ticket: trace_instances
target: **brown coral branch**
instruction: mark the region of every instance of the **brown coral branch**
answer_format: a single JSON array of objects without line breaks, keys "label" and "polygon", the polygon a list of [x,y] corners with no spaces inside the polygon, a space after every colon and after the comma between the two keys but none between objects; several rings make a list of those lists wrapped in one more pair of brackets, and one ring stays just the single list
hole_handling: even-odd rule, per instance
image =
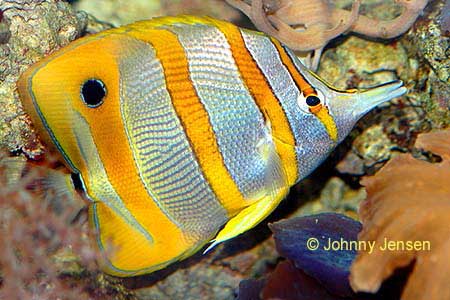
[{"label": "brown coral branch", "polygon": [[352,10],[346,18],[341,18],[334,24],[338,24],[334,28],[328,29],[328,25],[323,23],[310,25],[305,31],[297,31],[282,21],[276,16],[268,16],[268,19],[278,28],[278,32],[275,37],[294,50],[303,51],[309,51],[324,47],[328,41],[336,37],[350,29],[354,22],[358,19],[358,15],[360,3],[360,0],[356,0],[352,6]]},{"label": "brown coral branch", "polygon": [[405,7],[405,11],[398,17],[393,20],[387,21],[374,20],[369,18],[365,16],[360,16],[360,18],[353,29],[353,31],[372,37],[392,38],[400,35],[407,31],[412,25],[415,21],[426,5],[428,1],[424,0],[415,2],[413,1],[401,1]]},{"label": "brown coral branch", "polygon": [[[332,23],[334,24],[338,24],[335,28],[326,31],[329,39],[332,39],[345,32],[349,30],[352,26],[358,19],[359,15],[359,10],[361,2],[360,0],[355,0],[352,6],[351,10],[349,14],[346,18],[344,17],[336,18],[336,14],[332,14]],[[341,11],[339,10],[335,10],[336,12]]]},{"label": "brown coral branch", "polygon": [[228,4],[243,12],[245,15],[249,16],[250,14],[250,5],[241,0],[225,0]]},{"label": "brown coral branch", "polygon": [[281,21],[275,17],[271,17],[270,19],[272,22],[279,30],[277,34],[271,34],[290,48],[294,50],[301,51],[311,51],[323,47],[327,43],[329,39],[323,24],[316,24],[310,27],[306,30],[301,32],[295,31],[288,25]]},{"label": "brown coral branch", "polygon": [[[250,5],[243,1],[233,0],[225,0],[231,5],[239,9],[249,17],[258,29],[276,38],[294,50],[301,51],[309,51],[321,48],[330,40],[350,29],[353,24],[358,18],[360,0],[356,0],[353,4],[350,14],[335,14],[335,18],[331,18],[332,23],[328,23],[327,12],[327,7],[319,6],[324,11],[319,13],[312,13],[310,20],[303,10],[299,10],[285,3],[278,5],[271,5],[278,10],[273,14],[268,15],[265,9],[265,4],[263,0],[253,0]],[[296,30],[289,25],[303,24],[306,29],[303,31]],[[314,11],[316,7],[304,2],[309,7],[308,11]],[[299,20],[295,21],[298,16]]]},{"label": "brown coral branch", "polygon": [[266,33],[275,37],[277,37],[277,36],[281,30],[278,26],[276,29],[269,21],[264,10],[263,0],[253,0],[250,7],[250,14],[249,16],[252,21],[258,29]]},{"label": "brown coral branch", "polygon": [[[404,10],[401,15],[394,19],[387,21],[372,19],[366,16],[360,15],[358,19],[354,24],[352,28],[353,32],[359,33],[369,37],[380,38],[394,38],[404,33],[410,28],[427,4],[428,0],[418,0],[414,1],[410,0],[398,0],[397,2],[401,4],[404,8]],[[349,12],[344,10],[336,10],[335,13],[339,14],[339,17],[342,18],[349,14]]]},{"label": "brown coral branch", "polygon": [[360,0],[354,0],[351,11],[334,8],[328,1],[322,0],[311,1],[305,0],[225,0],[231,5],[240,10],[249,17],[258,29],[276,38],[294,50],[301,51],[310,51],[324,47],[328,41],[350,30],[370,37],[391,38],[398,36],[408,30],[426,6],[429,0],[396,0],[399,4],[403,6],[404,10],[401,15],[390,21],[379,20],[359,15]]},{"label": "brown coral branch", "polygon": [[305,27],[318,23],[329,23],[330,17],[330,12],[332,9],[332,5],[327,1],[301,1],[288,1],[279,5],[278,9],[272,13],[278,17],[286,23],[294,27],[302,23]]}]

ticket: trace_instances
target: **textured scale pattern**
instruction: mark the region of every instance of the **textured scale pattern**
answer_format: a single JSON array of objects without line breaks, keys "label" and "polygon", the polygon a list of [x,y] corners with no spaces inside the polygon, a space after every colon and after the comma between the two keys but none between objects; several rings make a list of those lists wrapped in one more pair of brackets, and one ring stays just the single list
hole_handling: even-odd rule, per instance
[{"label": "textured scale pattern", "polygon": [[[297,87],[293,79],[280,59],[278,52],[269,37],[259,37],[246,30],[242,30],[242,34],[247,48],[251,53],[260,67],[262,72],[266,77],[273,92],[278,99],[283,99],[281,104],[291,127],[296,128],[302,127],[300,117],[310,117],[312,122],[316,121],[313,116],[302,114],[297,104],[297,99],[300,92]],[[308,155],[301,148],[301,142],[302,138],[309,138],[306,126],[300,130],[293,130],[296,145],[300,145],[296,147],[296,157],[299,160]],[[298,170],[298,174],[306,174],[305,169],[308,170],[310,166],[303,164],[297,164]],[[321,133],[315,126],[311,128],[318,133]],[[307,163],[314,160],[306,160]]]},{"label": "textured scale pattern", "polygon": [[[300,163],[297,164],[299,174],[304,177],[319,164],[316,160],[310,159],[311,151],[317,151],[318,156],[324,152],[328,151],[332,142],[322,123],[313,114],[303,114],[297,103],[297,99],[302,92],[297,85],[281,59],[278,51],[270,38],[256,36],[245,30],[241,31],[247,47],[259,65],[274,93],[278,99],[283,99],[281,104],[288,120],[292,128],[302,128],[302,130],[293,130],[296,142],[296,153],[297,159]],[[311,126],[304,126],[304,124],[311,124]],[[325,130],[317,130],[322,127]],[[321,147],[322,142],[325,146]],[[313,143],[314,147],[311,147]]]},{"label": "textured scale pattern", "polygon": [[[70,170],[81,178],[84,194],[89,203],[89,214],[98,247],[106,253],[100,264],[105,271],[115,276],[129,276],[150,273],[191,255],[209,242],[209,249],[252,228],[270,214],[287,194],[290,187],[309,174],[349,132],[358,119],[376,105],[403,94],[406,90],[399,81],[363,92],[338,90],[328,85],[302,65],[291,51],[264,34],[239,28],[230,23],[208,18],[183,16],[159,18],[132,24],[82,38],[43,59],[24,73],[18,81],[18,89],[25,108],[48,145],[54,145]],[[320,101],[305,101],[309,97]]]},{"label": "textured scale pattern", "polygon": [[[256,144],[265,137],[264,119],[246,87],[242,81],[225,37],[217,28],[206,25],[195,25],[196,27],[176,26],[169,29],[178,35],[181,44],[185,50],[189,65],[189,74],[198,96],[208,112],[212,128],[214,132],[226,166],[232,177],[245,199],[254,200],[255,195],[260,195],[264,187],[264,177],[266,169],[266,163],[257,151]],[[240,145],[239,149],[233,145]]]},{"label": "textured scale pattern", "polygon": [[138,169],[151,198],[158,199],[158,203],[172,221],[188,235],[197,240],[209,238],[226,222],[227,214],[208,185],[196,161],[181,125],[177,117],[166,88],[162,67],[156,58],[153,49],[145,43],[132,41],[138,45],[130,57],[134,57],[121,65],[121,104],[126,126]]}]

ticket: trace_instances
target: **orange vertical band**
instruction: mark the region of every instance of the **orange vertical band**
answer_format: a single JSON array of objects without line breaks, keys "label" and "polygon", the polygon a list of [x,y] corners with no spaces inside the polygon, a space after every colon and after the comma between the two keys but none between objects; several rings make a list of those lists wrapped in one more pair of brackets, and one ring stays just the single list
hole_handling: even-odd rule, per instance
[{"label": "orange vertical band", "polygon": [[166,85],[172,100],[174,107],[205,177],[222,205],[228,211],[230,216],[234,215],[242,209],[246,204],[246,202],[234,181],[226,168],[210,122],[208,114],[197,94],[190,78],[188,62],[183,48],[175,34],[167,30],[161,29],[156,29],[150,30],[146,29],[145,32],[137,31],[130,32],[130,34],[139,39],[149,43],[153,46],[164,70],[166,81]]}]

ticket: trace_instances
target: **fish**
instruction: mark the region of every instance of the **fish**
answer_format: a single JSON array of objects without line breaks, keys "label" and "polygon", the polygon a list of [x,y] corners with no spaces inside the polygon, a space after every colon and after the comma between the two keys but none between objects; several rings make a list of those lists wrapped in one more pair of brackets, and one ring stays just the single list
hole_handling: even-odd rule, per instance
[{"label": "fish", "polygon": [[26,70],[19,79],[17,85],[24,109],[30,116],[38,133],[50,149],[57,151],[79,185],[89,204],[89,218],[99,249],[106,254],[100,265],[106,273],[121,277],[134,276],[153,272],[192,255],[209,244],[207,250],[250,229],[267,217],[287,195],[290,188],[312,172],[349,133],[357,121],[375,106],[404,94],[407,90],[399,80],[366,90],[338,90],[306,68],[292,51],[275,39],[263,33],[237,27],[231,23],[208,17],[180,16],[155,18],[108,30],[81,38],[51,54]]}]

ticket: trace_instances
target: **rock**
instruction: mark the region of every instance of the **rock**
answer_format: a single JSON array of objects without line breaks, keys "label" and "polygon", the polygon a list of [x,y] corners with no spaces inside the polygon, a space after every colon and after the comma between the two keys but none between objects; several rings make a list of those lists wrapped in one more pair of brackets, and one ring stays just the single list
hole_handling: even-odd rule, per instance
[{"label": "rock", "polygon": [[383,131],[383,125],[379,124],[371,127],[366,130],[354,140],[352,149],[342,161],[336,166],[338,171],[345,173],[356,175],[360,175],[373,173],[374,171],[390,158],[392,150],[395,145]]},{"label": "rock", "polygon": [[95,1],[89,0],[82,0],[80,1],[75,1],[74,5],[74,9],[81,10],[93,15],[100,20],[103,20],[113,24],[113,25],[118,26],[134,22],[135,21],[147,19],[162,14],[160,1],[154,0],[137,0],[133,1],[109,0],[99,0]]},{"label": "rock", "polygon": [[15,83],[21,73],[30,65],[55,50],[67,44],[82,34],[86,22],[83,15],[77,15],[68,3],[54,0],[28,1],[17,1],[3,0],[0,5],[0,10],[3,16],[2,29],[11,33],[7,43],[0,43],[0,117],[2,121],[0,127],[0,148],[12,151],[22,150],[28,157],[35,157],[42,154],[43,149],[41,144],[31,127],[28,117],[23,112],[16,89]]},{"label": "rock", "polygon": [[182,0],[178,1],[166,0],[136,0],[132,1],[112,0],[99,0],[95,1],[89,0],[81,0],[73,2],[75,10],[83,10],[93,15],[97,18],[111,23],[117,26],[131,23],[136,21],[149,19],[157,16],[168,15],[190,14],[195,15],[207,15],[224,19],[237,19],[239,15],[237,11],[228,6],[224,1],[218,0],[210,0],[206,1],[198,0]]},{"label": "rock", "polygon": [[97,21],[91,16],[83,12],[75,12],[69,3],[55,0],[25,1],[4,0],[0,2],[0,51],[0,121],[0,148],[10,151],[21,151],[31,158],[36,158],[43,154],[43,146],[33,129],[30,121],[23,111],[15,85],[17,79],[26,68],[43,57],[66,45],[77,38],[87,33],[97,32],[111,27],[111,25]]},{"label": "rock", "polygon": [[[319,195],[314,196],[307,202],[302,204],[290,217],[310,215],[326,212],[337,212],[342,213],[351,217],[357,219],[357,212],[360,202],[364,199],[366,194],[364,188],[355,189],[351,187],[338,177],[331,177],[320,190]],[[310,189],[309,186],[314,185],[315,179],[310,182],[305,182],[299,185],[306,189]]]},{"label": "rock", "polygon": [[381,83],[398,79],[408,77],[409,70],[408,57],[406,51],[402,45],[398,43],[384,44],[366,40],[355,36],[351,36],[340,45],[325,52],[322,58],[318,72],[318,74],[334,86],[341,89],[370,87]]},{"label": "rock", "polygon": [[420,107],[424,113],[422,117],[428,124],[429,129],[433,128],[438,129],[446,127],[450,125],[450,38],[443,27],[448,11],[445,10],[443,1],[436,1],[435,5],[436,9],[429,11],[408,33],[404,38],[404,44],[410,53],[421,61],[418,68],[416,80],[416,84],[410,93],[411,95],[412,104]]}]

